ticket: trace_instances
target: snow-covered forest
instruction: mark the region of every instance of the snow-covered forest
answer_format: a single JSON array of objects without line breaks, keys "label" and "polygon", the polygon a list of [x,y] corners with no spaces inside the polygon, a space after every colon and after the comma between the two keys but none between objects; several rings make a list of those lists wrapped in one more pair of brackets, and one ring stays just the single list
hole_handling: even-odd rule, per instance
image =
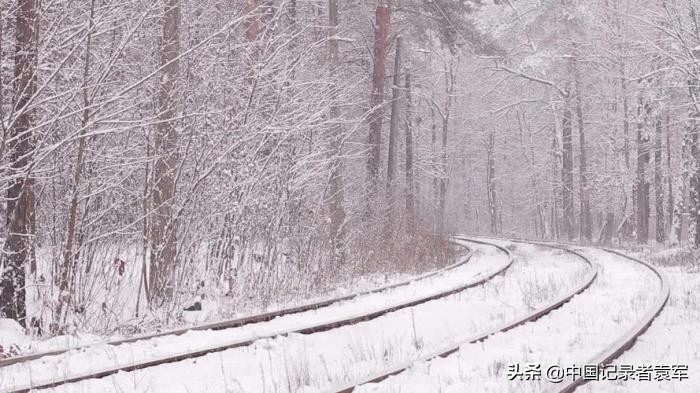
[{"label": "snow-covered forest", "polygon": [[[2,255],[0,265],[0,317],[16,321],[32,340],[60,337],[130,335],[256,313],[382,285],[446,267],[480,247],[455,244],[455,234],[466,234],[622,247],[642,252],[671,248],[691,259],[700,243],[700,7],[698,0],[120,0],[0,0],[0,175]],[[23,352],[21,347],[0,347],[0,358]]]}]

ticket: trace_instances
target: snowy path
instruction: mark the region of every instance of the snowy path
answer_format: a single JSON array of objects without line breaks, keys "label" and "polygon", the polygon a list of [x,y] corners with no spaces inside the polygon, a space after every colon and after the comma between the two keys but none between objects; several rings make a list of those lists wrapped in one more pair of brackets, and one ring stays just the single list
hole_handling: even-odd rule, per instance
[{"label": "snowy path", "polygon": [[[484,286],[473,288],[456,295],[395,312],[370,321],[311,335],[293,335],[257,341],[252,347],[239,348],[205,356],[201,358],[115,375],[99,380],[91,380],[55,389],[64,392],[110,392],[114,391],[153,392],[203,392],[207,391],[246,392],[317,392],[351,378],[365,375],[391,364],[416,357],[420,354],[443,345],[449,340],[499,325],[565,292],[579,281],[588,267],[574,256],[532,246],[518,247],[515,264],[505,277],[497,277]],[[503,265],[506,258],[487,247],[477,247],[484,255],[475,255],[473,264]]]},{"label": "snowy path", "polygon": [[451,392],[477,391],[482,392],[542,392],[557,385],[548,386],[545,381],[511,380],[506,376],[510,364],[520,364],[522,369],[527,364],[540,364],[543,375],[550,365],[565,367],[583,363],[616,340],[618,336],[635,324],[639,317],[645,313],[653,302],[659,285],[658,280],[651,271],[631,261],[595,249],[581,248],[582,253],[599,266],[599,277],[590,289],[567,304],[536,322],[527,324],[508,332],[498,334],[481,343],[462,346],[459,352],[453,356],[419,364],[406,372],[379,384],[367,384],[356,391],[363,392],[426,392],[430,391]]},{"label": "snowy path", "polygon": [[268,322],[249,325],[238,328],[216,331],[192,331],[180,336],[164,336],[144,342],[129,343],[117,346],[100,345],[10,366],[0,369],[0,391],[10,391],[19,387],[40,384],[57,377],[80,374],[86,374],[112,367],[128,365],[159,357],[170,356],[195,350],[214,347],[224,344],[253,340],[260,337],[274,336],[279,333],[329,322],[355,315],[363,314],[370,310],[379,309],[388,305],[397,304],[436,292],[436,288],[448,288],[476,281],[502,268],[507,261],[495,249],[490,249],[484,255],[441,275],[428,278],[408,285],[383,292],[366,295],[316,310],[281,317]]}]

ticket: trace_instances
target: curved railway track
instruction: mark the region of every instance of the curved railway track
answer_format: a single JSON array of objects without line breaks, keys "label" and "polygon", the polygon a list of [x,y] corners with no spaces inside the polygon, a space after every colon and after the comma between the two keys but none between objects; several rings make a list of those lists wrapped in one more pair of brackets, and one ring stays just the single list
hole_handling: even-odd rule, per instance
[{"label": "curved railway track", "polygon": [[[495,277],[502,274],[512,266],[513,260],[509,250],[489,242],[459,237],[458,240],[495,247],[508,255],[508,263],[482,278],[468,283],[458,285],[439,292],[409,300],[367,313],[350,316],[319,324],[277,332],[271,335],[221,343],[203,349],[170,354],[131,364],[106,367],[98,371],[69,374],[22,386],[15,386],[8,390],[1,390],[2,393],[27,392],[31,390],[51,388],[90,379],[101,378],[121,372],[128,372],[199,357],[209,354],[235,348],[247,346],[258,340],[292,333],[307,334],[317,333],[374,319],[389,313],[452,295],[483,284]],[[268,321],[278,317],[326,307],[332,304],[370,294],[408,285],[415,282],[447,272],[467,263],[473,254],[470,248],[468,255],[458,262],[433,272],[428,273],[412,279],[370,290],[310,304],[254,316],[188,328],[129,338],[100,344],[117,345],[146,340],[171,335],[180,335],[193,330],[220,330],[239,327],[250,324]],[[35,360],[50,356],[61,355],[73,350],[84,349],[92,345],[63,350],[33,354],[4,360],[0,363],[0,367]]]},{"label": "curved railway track", "polygon": [[[527,322],[534,321],[563,305],[576,295],[581,293],[591,286],[597,277],[597,269],[586,257],[571,248],[571,246],[563,243],[527,241],[528,240],[498,239],[527,244],[535,244],[554,248],[572,253],[584,259],[593,269],[592,274],[586,279],[582,285],[553,303],[515,321],[506,324],[496,329],[478,334],[462,340],[457,343],[425,355],[419,359],[404,363],[381,371],[370,377],[365,378],[328,390],[327,393],[349,393],[354,391],[358,386],[369,383],[376,383],[403,372],[419,361],[427,361],[440,357],[446,357],[458,351],[461,345],[475,343],[486,339],[493,334],[510,330]],[[585,364],[596,364],[600,366],[608,364],[620,356],[627,350],[632,347],[637,338],[643,334],[663,309],[670,295],[670,288],[667,280],[663,274],[650,264],[617,251],[603,248],[607,252],[625,258],[640,264],[653,272],[660,282],[660,295],[656,300],[654,304],[635,325],[614,342],[591,359]],[[551,393],[572,393],[578,387],[591,381],[581,378],[577,378],[567,383],[559,384],[551,390]]]},{"label": "curved railway track", "polygon": [[[583,255],[564,246],[545,244],[549,247],[555,248],[575,255],[583,260],[591,269],[588,275],[579,286],[557,299],[553,302],[515,320],[504,324],[494,329],[482,332],[477,334],[457,341],[457,342],[426,354],[417,359],[411,360],[380,371],[370,376],[341,385],[328,390],[327,393],[349,393],[354,391],[358,386],[370,383],[378,383],[392,376],[398,375],[411,367],[414,363],[422,361],[428,361],[439,357],[443,358],[451,355],[457,352],[462,345],[480,342],[497,333],[508,331],[529,322],[535,321],[540,318],[565,304],[575,296],[583,292],[591,286],[598,276],[598,271],[594,264]],[[520,241],[524,243],[546,245],[541,243]]]},{"label": "curved railway track", "polygon": [[[615,250],[603,248],[604,251],[630,260],[638,263],[651,270],[656,277],[660,280],[660,295],[654,304],[631,329],[626,332],[612,344],[586,362],[585,364],[594,364],[600,366],[611,363],[634,345],[636,339],[644,333],[664,308],[670,296],[670,286],[665,276],[657,269],[648,263]],[[553,388],[552,392],[561,393],[571,393],[578,387],[591,381],[580,377]]]}]

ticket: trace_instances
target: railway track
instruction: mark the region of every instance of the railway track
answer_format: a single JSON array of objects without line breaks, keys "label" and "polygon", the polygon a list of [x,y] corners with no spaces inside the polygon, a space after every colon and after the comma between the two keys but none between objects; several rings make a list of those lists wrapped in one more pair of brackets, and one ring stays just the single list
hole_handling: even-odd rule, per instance
[{"label": "railway track", "polygon": [[[583,292],[591,286],[598,276],[598,271],[594,264],[583,255],[564,246],[556,245],[547,245],[550,247],[562,250],[577,256],[590,266],[590,270],[588,275],[581,284],[559,298],[547,305],[537,309],[530,313],[493,329],[478,333],[472,336],[466,337],[456,342],[426,354],[417,359],[405,362],[380,371],[370,376],[341,385],[328,390],[327,393],[349,393],[354,391],[358,386],[370,383],[377,383],[383,381],[388,378],[400,374],[413,366],[416,362],[427,361],[437,358],[445,358],[457,352],[462,345],[476,343],[487,339],[494,334],[508,331],[529,322],[535,321],[543,316],[560,307],[577,295]],[[543,243],[532,243],[523,241],[522,243],[539,244]]]},{"label": "railway track", "polygon": [[[444,358],[457,352],[462,345],[480,342],[497,333],[510,330],[525,323],[534,321],[563,305],[576,295],[581,293],[591,286],[597,277],[597,269],[585,256],[572,249],[570,245],[559,243],[534,242],[522,240],[512,240],[508,241],[547,246],[572,253],[584,259],[593,269],[590,275],[580,286],[558,300],[519,319],[505,324],[495,329],[471,336],[453,344],[427,354],[416,360],[406,362],[378,372],[373,375],[332,388],[326,393],[348,393],[352,392],[361,385],[380,382],[392,376],[398,375],[420,361],[428,361],[440,357]],[[609,249],[602,249],[605,251],[635,262],[651,270],[660,281],[660,292],[654,304],[635,325],[614,342],[584,364],[596,364],[600,366],[608,364],[632,347],[637,338],[643,334],[662,310],[668,300],[670,292],[668,282],[658,270],[646,262],[626,255],[618,251]],[[571,381],[560,384],[551,389],[551,393],[569,393],[574,392],[576,388],[590,381],[582,378],[577,378]]]},{"label": "railway track", "polygon": [[[660,271],[653,266],[639,259],[624,254],[618,251],[610,249],[603,249],[604,251],[627,259],[640,264],[651,270],[654,275],[660,280],[660,295],[654,304],[633,327],[626,332],[617,340],[612,344],[587,361],[585,364],[594,364],[600,366],[610,363],[616,359],[633,346],[637,338],[644,334],[652,323],[661,312],[668,301],[670,294],[670,287],[667,279]],[[571,393],[577,388],[591,381],[580,377],[554,388],[551,392],[562,393]]]},{"label": "railway track", "polygon": [[203,324],[182,328],[165,330],[161,332],[132,336],[132,337],[105,342],[82,345],[57,350],[34,353],[4,359],[0,359],[0,368],[11,365],[38,359],[49,356],[61,355],[70,351],[82,350],[99,345],[115,346],[167,336],[178,336],[193,331],[213,330],[214,331],[241,327],[247,325],[269,321],[279,317],[324,308],[340,302],[351,300],[358,297],[381,292],[405,286],[425,279],[443,274],[462,266],[469,262],[473,254],[472,250],[463,245],[453,242],[467,250],[467,254],[459,259],[456,263],[447,266],[412,278],[371,289],[350,294],[300,305],[292,307],[249,316]]},{"label": "railway track", "polygon": [[[121,372],[128,372],[199,357],[212,353],[250,345],[257,340],[293,333],[308,334],[317,333],[374,319],[389,313],[452,295],[473,287],[482,285],[497,276],[504,273],[514,263],[507,249],[484,241],[462,238],[456,239],[495,247],[508,255],[508,263],[482,278],[438,292],[405,301],[367,313],[349,316],[318,324],[313,324],[288,330],[279,331],[269,335],[221,343],[194,351],[185,351],[152,358],[146,361],[107,367],[94,371],[79,373],[72,373],[27,384],[14,386],[10,389],[0,390],[1,393],[14,392],[22,392],[55,387],[90,379],[101,378]],[[363,292],[287,309],[239,319],[198,326],[191,328],[174,330],[109,342],[108,345],[118,345],[172,335],[180,335],[193,330],[223,330],[271,320],[278,317],[323,308],[342,301],[349,300],[362,296],[408,285],[415,282],[447,272],[467,263],[473,254],[471,249],[468,254],[458,262],[439,270],[408,280]],[[61,355],[73,350],[89,348],[89,345],[77,348],[34,354],[8,359],[0,363],[0,370],[9,365],[37,360],[49,356]]]}]

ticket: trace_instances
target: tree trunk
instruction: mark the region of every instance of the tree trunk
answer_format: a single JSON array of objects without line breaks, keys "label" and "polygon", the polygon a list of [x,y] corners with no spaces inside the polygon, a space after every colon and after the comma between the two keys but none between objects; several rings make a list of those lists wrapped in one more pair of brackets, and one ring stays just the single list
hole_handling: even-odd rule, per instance
[{"label": "tree trunk", "polygon": [[376,24],[374,48],[374,63],[372,81],[371,105],[369,119],[369,154],[367,163],[368,171],[370,197],[368,201],[370,204],[376,201],[379,178],[379,166],[381,159],[381,131],[384,114],[384,108],[383,104],[384,96],[384,85],[388,40],[389,42],[390,9],[388,5],[378,4],[375,11]]},{"label": "tree trunk", "polygon": [[[690,175],[689,194],[690,199],[689,206],[689,232],[690,238],[695,248],[700,247],[700,148],[699,143],[700,137],[698,134],[700,131],[698,121],[699,115],[693,108],[691,110],[689,125],[689,133],[691,141],[691,157],[692,163],[691,165],[692,171]],[[693,91],[691,87],[691,97],[694,101]]]},{"label": "tree trunk", "polygon": [[496,197],[495,168],[495,134],[492,130],[488,135],[487,146],[487,161],[486,166],[487,192],[487,196],[490,218],[490,225],[491,233],[495,235],[501,234],[498,227],[498,215]]},{"label": "tree trunk", "polygon": [[624,62],[620,62],[621,82],[621,88],[623,111],[623,123],[624,145],[623,149],[624,151],[625,166],[628,170],[630,167],[630,163],[629,132],[630,128],[629,113],[629,100],[627,94],[627,80],[625,74],[625,67]]},{"label": "tree trunk", "polygon": [[[4,133],[6,132],[4,124],[4,109],[5,97],[4,92],[5,88],[3,75],[4,74],[0,73],[0,130]],[[3,39],[4,26],[5,19],[4,10],[0,8],[0,64],[4,64]],[[0,148],[0,156],[4,156],[5,150],[4,142]],[[0,206],[0,212],[2,209]]]},{"label": "tree trunk", "polygon": [[246,0],[245,7],[246,16],[245,25],[246,26],[245,33],[246,39],[251,47],[248,63],[248,70],[245,78],[248,85],[252,85],[255,80],[256,71],[255,70],[259,55],[256,43],[260,28],[260,24],[258,8],[258,0]]},{"label": "tree trunk", "polygon": [[[432,191],[430,199],[433,209],[432,208],[433,214],[432,231],[437,232],[438,231],[439,213],[439,175],[434,175],[432,179]],[[439,172],[436,158],[437,156],[437,123],[435,117],[435,110],[431,105],[431,165],[434,173],[436,174]]]},{"label": "tree trunk", "polygon": [[397,168],[397,148],[399,107],[400,91],[399,91],[401,60],[401,49],[402,39],[399,35],[396,40],[396,48],[393,74],[392,89],[392,95],[390,121],[389,133],[388,154],[387,182],[386,186],[387,196],[387,206],[386,211],[387,217],[386,222],[385,233],[389,236],[394,226],[395,206],[395,183]]},{"label": "tree trunk", "polygon": [[637,239],[638,243],[643,244],[647,242],[649,229],[649,183],[646,179],[646,167],[650,160],[649,143],[649,137],[644,131],[645,126],[646,128],[651,109],[648,103],[643,103],[641,97],[638,108],[637,139],[637,175],[635,187],[636,199],[637,215]]},{"label": "tree trunk", "polygon": [[405,147],[405,185],[406,189],[405,194],[405,205],[409,235],[415,235],[415,223],[414,188],[413,149],[413,127],[412,118],[413,112],[411,74],[407,74],[405,77],[406,101],[406,124]]},{"label": "tree trunk", "polygon": [[573,194],[573,155],[572,132],[572,123],[571,125],[572,113],[568,106],[564,110],[562,122],[562,187],[563,229],[569,240],[573,240],[574,236],[574,217]]},{"label": "tree trunk", "polygon": [[331,101],[330,112],[331,128],[329,138],[329,146],[331,167],[330,174],[330,194],[331,199],[330,210],[330,236],[333,258],[337,266],[345,262],[344,223],[345,223],[343,165],[341,154],[342,144],[342,127],[340,121],[340,109],[338,102],[337,86],[335,79],[339,62],[339,49],[337,35],[338,17],[337,0],[329,0],[329,29],[328,33],[329,45],[329,73],[333,82],[331,86]]},{"label": "tree trunk", "polygon": [[559,213],[560,205],[559,190],[563,188],[560,185],[562,178],[559,173],[559,163],[563,161],[560,156],[558,138],[557,139],[556,120],[555,121],[555,125],[552,127],[554,135],[552,139],[551,152],[551,165],[552,187],[552,199],[550,219],[552,231],[552,236],[556,239],[560,239],[560,220]]},{"label": "tree trunk", "polygon": [[162,71],[158,88],[158,123],[155,134],[153,154],[155,158],[152,201],[154,211],[151,226],[151,255],[150,288],[153,296],[162,296],[169,283],[177,254],[176,231],[173,213],[173,207],[175,192],[175,181],[178,162],[177,149],[178,136],[176,127],[179,62],[179,35],[181,12],[180,0],[167,0],[163,24],[162,55]]},{"label": "tree trunk", "polygon": [[667,230],[670,237],[671,235],[673,218],[673,214],[675,203],[674,197],[672,169],[671,164],[671,139],[670,116],[669,112],[667,109],[665,113],[666,147],[666,174],[668,198],[667,211]]},{"label": "tree trunk", "polygon": [[388,187],[390,195],[390,206],[392,201],[393,187],[393,183],[396,177],[396,146],[397,142],[399,107],[400,91],[399,91],[401,60],[401,53],[402,37],[398,36],[396,40],[396,47],[392,88],[392,97],[390,123],[388,154],[388,166],[387,175]]},{"label": "tree trunk", "polygon": [[656,119],[655,130],[655,147],[654,154],[655,170],[654,179],[655,201],[656,227],[656,240],[659,244],[665,242],[665,224],[664,220],[665,216],[664,201],[664,194],[662,152],[662,121],[660,116]]},{"label": "tree trunk", "polygon": [[[626,66],[623,58],[620,64],[620,79],[623,114],[623,120],[622,125],[623,129],[624,141],[623,151],[624,155],[624,161],[626,172],[624,177],[623,192],[622,222],[626,227],[626,233],[630,234],[634,232],[633,225],[633,220],[629,219],[633,214],[636,215],[636,203],[635,188],[634,184],[630,187],[627,180],[631,175],[630,170],[631,166],[630,151],[630,119],[628,90],[626,72]],[[627,212],[629,198],[628,195],[632,195],[632,206],[631,213]],[[631,192],[628,194],[629,188],[631,188]]]},{"label": "tree trunk", "polygon": [[442,134],[441,159],[441,164],[442,170],[439,187],[439,207],[438,232],[441,237],[445,235],[445,219],[446,197],[448,172],[447,153],[447,144],[452,97],[454,92],[455,77],[454,70],[454,58],[452,58],[449,67],[449,71],[445,76],[445,88],[446,98],[443,121]]},{"label": "tree trunk", "polygon": [[80,136],[75,166],[73,175],[72,194],[69,208],[67,230],[65,246],[63,252],[63,265],[61,269],[61,277],[59,286],[61,295],[54,320],[58,329],[63,323],[62,309],[70,307],[72,296],[72,289],[75,272],[75,268],[76,262],[73,253],[73,244],[75,240],[76,228],[76,222],[79,204],[79,190],[81,182],[81,175],[83,170],[86,145],[86,137],[84,136],[86,132],[90,115],[90,102],[88,90],[91,48],[94,24],[94,16],[95,0],[91,0],[86,47],[83,69],[83,84],[82,88],[83,100],[83,109],[82,114]]},{"label": "tree trunk", "polygon": [[614,232],[614,215],[612,212],[608,212],[606,216],[605,222],[601,229],[600,236],[598,242],[604,245],[610,245],[612,241],[612,237]]},{"label": "tree trunk", "polygon": [[8,186],[6,219],[7,223],[7,234],[3,252],[3,268],[0,284],[0,315],[17,321],[26,328],[26,295],[25,284],[27,267],[35,264],[34,244],[35,210],[34,180],[29,167],[35,144],[31,130],[34,124],[34,111],[31,107],[31,101],[36,91],[37,51],[37,0],[19,0],[16,13],[15,37],[16,41],[14,79],[16,96],[15,107],[18,114],[16,120],[9,129],[9,157],[12,176]]},{"label": "tree trunk", "polygon": [[[689,97],[691,105],[689,116],[689,133],[691,136],[691,144],[692,166],[693,170],[691,175],[690,194],[691,196],[689,221],[693,224],[692,239],[694,247],[700,247],[700,146],[698,145],[700,137],[698,134],[700,131],[700,93],[700,73],[695,67],[696,72],[691,79],[687,81]],[[700,36],[700,25],[698,24],[695,9],[693,2],[689,2],[691,20],[695,22],[694,29],[695,37]],[[693,55],[696,65],[700,58],[697,51],[693,51]]]},{"label": "tree trunk", "polygon": [[590,206],[590,202],[588,198],[587,165],[587,160],[585,136],[585,130],[583,116],[583,101],[581,87],[581,79],[580,72],[575,56],[572,57],[573,65],[576,102],[576,108],[577,122],[579,134],[579,149],[580,147],[579,162],[580,216],[580,228],[581,238],[592,241],[592,228]]},{"label": "tree trunk", "polygon": [[673,207],[673,214],[671,234],[672,238],[672,244],[677,245],[682,243],[683,236],[683,230],[685,221],[684,217],[687,212],[689,204],[687,200],[689,192],[689,179],[691,179],[691,169],[694,164],[694,158],[692,155],[692,150],[693,139],[691,133],[693,132],[691,121],[686,126],[683,134],[681,150],[681,155],[682,169],[678,183],[678,197]]}]

